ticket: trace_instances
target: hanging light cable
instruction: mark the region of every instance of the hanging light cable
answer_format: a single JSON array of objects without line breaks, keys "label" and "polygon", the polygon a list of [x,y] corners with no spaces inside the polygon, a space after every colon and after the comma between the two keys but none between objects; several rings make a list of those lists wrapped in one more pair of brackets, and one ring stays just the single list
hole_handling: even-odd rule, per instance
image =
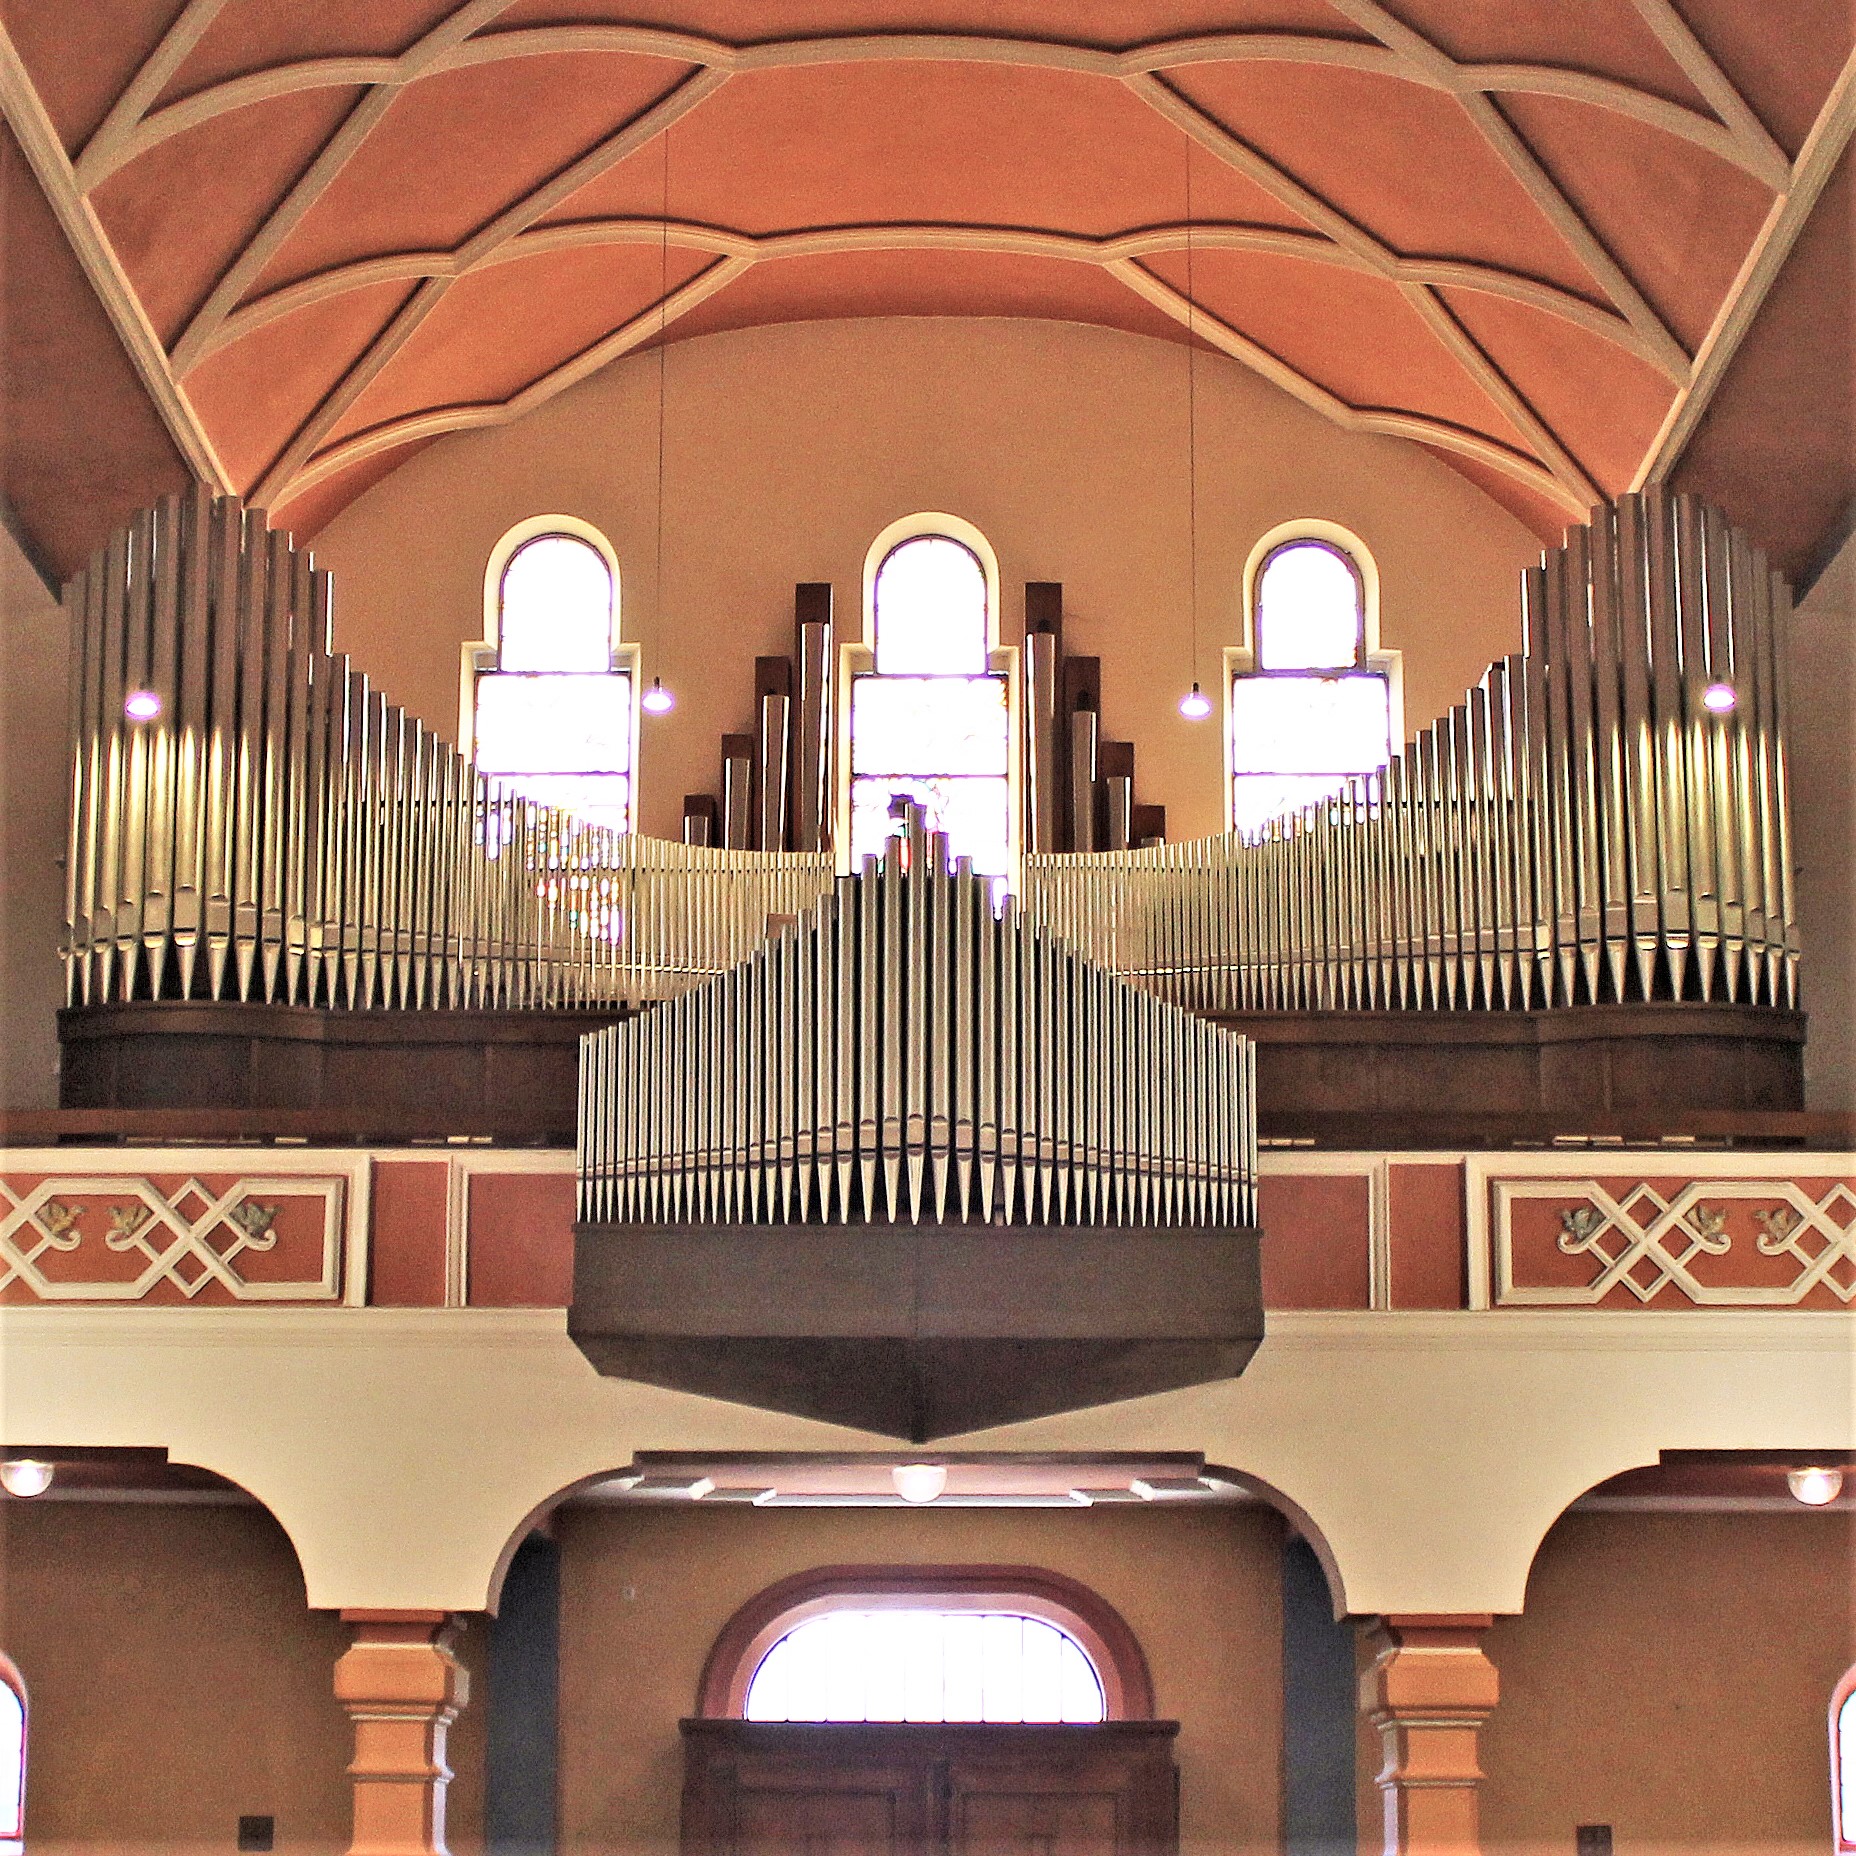
[{"label": "hanging light cable", "polygon": [[1196,454],[1196,310],[1192,184],[1192,144],[1189,137],[1186,142],[1185,207],[1186,235],[1186,275],[1188,406],[1188,462],[1190,666],[1193,678],[1189,692],[1180,699],[1178,707],[1180,715],[1191,722],[1205,719],[1213,708],[1197,680],[1198,645],[1197,459]]},{"label": "hanging light cable", "polygon": [[[666,635],[664,584],[664,501],[666,434],[667,315],[668,311],[669,148],[670,128],[667,124],[661,133],[662,153],[662,193],[660,227],[660,283],[657,358],[657,409],[655,511],[655,587],[660,651]],[[654,676],[649,690],[643,696],[641,706],[648,713],[661,716],[675,708],[675,695],[663,686],[661,678]]]}]

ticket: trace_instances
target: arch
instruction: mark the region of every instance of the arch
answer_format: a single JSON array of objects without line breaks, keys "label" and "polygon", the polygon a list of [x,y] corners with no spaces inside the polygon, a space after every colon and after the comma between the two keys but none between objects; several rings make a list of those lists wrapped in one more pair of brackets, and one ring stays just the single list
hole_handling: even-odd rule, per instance
[{"label": "arch", "polygon": [[[1022,840],[1021,724],[1016,650],[999,646],[999,571],[996,554],[984,534],[968,521],[944,512],[924,511],[895,520],[875,536],[864,562],[862,639],[840,646],[838,672],[837,841],[842,870],[850,871],[862,855],[879,849],[888,830],[888,806],[893,796],[911,796],[927,809],[931,829],[947,830],[956,854],[970,854],[977,869],[1012,884]],[[979,570],[985,600],[981,648],[955,659],[928,652],[885,665],[878,636],[879,583],[895,558],[912,543],[948,542]]]},{"label": "arch", "polygon": [[[1349,529],[1323,518],[1306,517],[1276,525],[1255,542],[1245,562],[1239,642],[1224,652],[1223,723],[1226,816],[1231,829],[1255,830],[1267,816],[1316,800],[1395,751],[1403,737],[1402,654],[1380,648],[1380,576],[1371,549]],[[1306,552],[1310,567],[1322,562],[1346,570],[1340,609],[1351,607],[1325,651],[1275,656],[1266,651],[1261,614],[1272,569]],[[1332,746],[1329,765],[1309,749],[1318,745]],[[1314,590],[1323,576],[1316,572],[1307,583]]]},{"label": "arch", "polygon": [[1829,1762],[1834,1849],[1839,1852],[1856,1851],[1856,1665],[1851,1665],[1833,1689],[1828,1709]]},{"label": "arch", "polygon": [[888,556],[908,541],[943,535],[963,545],[978,559],[985,576],[987,616],[987,648],[989,652],[999,647],[1000,574],[996,553],[982,530],[964,518],[946,512],[924,511],[901,517],[880,531],[865,554],[862,585],[863,644],[873,652],[876,644],[875,605],[877,576]]},{"label": "arch", "polygon": [[833,1611],[890,1608],[1012,1612],[1051,1623],[1076,1642],[1088,1656],[1101,1683],[1106,1720],[1154,1719],[1153,1683],[1139,1641],[1118,1611],[1091,1589],[1063,1575],[1036,1567],[1004,1565],[934,1566],[825,1566],[778,1581],[750,1599],[724,1624],[711,1649],[699,1683],[696,1713],[705,1718],[743,1718],[749,1685],[767,1652],[800,1624]]},{"label": "arch", "polygon": [[[616,553],[600,529],[578,517],[552,513],[528,517],[508,528],[491,549],[485,565],[483,636],[461,647],[459,740],[464,752],[481,770],[513,790],[623,832],[634,828],[641,695],[639,646],[623,642],[620,574]],[[518,649],[508,624],[509,606],[525,558],[540,564],[540,548],[553,540],[572,544],[556,564],[572,570],[575,555],[597,560],[605,575],[605,625],[588,625],[575,648],[553,658],[526,636]],[[537,680],[552,679],[544,691]]]},{"label": "arch", "polygon": [[26,1685],[15,1663],[0,1651],[0,1856],[23,1856],[29,1710]]}]

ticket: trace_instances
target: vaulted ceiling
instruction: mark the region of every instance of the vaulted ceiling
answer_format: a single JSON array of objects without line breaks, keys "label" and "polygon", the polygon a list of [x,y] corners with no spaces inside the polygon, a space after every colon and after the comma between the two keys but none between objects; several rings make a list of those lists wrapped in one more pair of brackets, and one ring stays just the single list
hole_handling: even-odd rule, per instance
[{"label": "vaulted ceiling", "polygon": [[[1426,444],[1545,533],[1675,462],[1844,153],[1853,117],[1851,0],[1243,0],[786,0],[87,0],[2,0],[0,100],[20,149],[187,466],[310,529],[438,434],[513,419],[627,350],[700,332],[794,319],[879,314],[1016,315],[1086,321],[1211,345],[1343,424]],[[12,391],[65,398],[85,385],[38,376]]]}]

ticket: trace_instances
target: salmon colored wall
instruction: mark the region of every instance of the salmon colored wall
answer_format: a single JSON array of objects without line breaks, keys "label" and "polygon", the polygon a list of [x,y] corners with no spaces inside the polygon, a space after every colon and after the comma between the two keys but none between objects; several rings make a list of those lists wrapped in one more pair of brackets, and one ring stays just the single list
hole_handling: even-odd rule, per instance
[{"label": "salmon colored wall", "polygon": [[[513,426],[445,438],[361,497],[314,539],[318,559],[336,573],[336,638],[392,694],[450,737],[456,729],[460,643],[482,636],[482,575],[491,546],[518,519],[553,511],[591,520],[614,542],[622,569],[625,636],[642,642],[644,676],[660,675],[680,698],[673,716],[644,722],[643,828],[674,836],[685,791],[715,791],[721,733],[749,725],[754,654],[790,650],[794,582],[832,581],[846,637],[858,636],[864,554],[881,528],[917,510],[945,510],[975,523],[994,545],[1001,569],[1004,642],[1021,637],[1025,580],[1063,581],[1069,649],[1102,655],[1105,732],[1136,743],[1139,797],[1166,804],[1175,838],[1223,828],[1219,725],[1183,723],[1173,706],[1190,680],[1185,355],[1177,345],[1082,325],[1008,320],[889,319],[792,324],[693,339],[669,349],[663,600],[654,584],[657,357],[621,361]],[[1406,651],[1406,721],[1415,726],[1455,700],[1493,656],[1519,645],[1518,575],[1539,545],[1513,518],[1433,457],[1401,441],[1346,433],[1234,363],[1207,356],[1199,369],[1199,680],[1217,688],[1223,644],[1238,642],[1242,573],[1255,541],[1288,518],[1325,516],[1362,536],[1381,568],[1383,644]]]},{"label": "salmon colored wall", "polygon": [[[350,1840],[352,1731],[332,1693],[333,1665],[349,1639],[336,1616],[307,1610],[301,1573],[282,1529],[259,1507],[48,1500],[0,1507],[0,1644],[23,1672],[31,1707],[26,1828],[32,1856],[188,1856],[233,1849],[240,1814],[274,1814],[281,1856],[339,1856]],[[474,1695],[451,1735],[453,1856],[482,1856],[482,1620],[473,1620],[460,1645]]]},{"label": "salmon colored wall", "polygon": [[562,1554],[562,1848],[576,1856],[667,1856],[676,1846],[682,1765],[677,1720],[693,1711],[702,1666],[716,1634],[741,1603],[780,1577],[826,1564],[951,1562],[1033,1564],[1084,1580],[1122,1613],[1144,1646],[1161,1717],[1181,1719],[1182,1856],[1277,1848],[1280,1786],[1280,1524],[1271,1512],[1247,1509],[1188,1514],[1097,1508],[1077,1511],[776,1509],[639,1511],[589,1505],[565,1510],[557,1520]]},{"label": "salmon colored wall", "polygon": [[57,951],[63,916],[63,859],[66,825],[67,643],[62,611],[4,527],[0,525],[0,1107],[49,1107],[57,1101],[55,1010],[62,1001],[62,972]]},{"label": "salmon colored wall", "polygon": [[1484,1849],[1500,1856],[1567,1856],[1578,1825],[1610,1823],[1619,1856],[1814,1856],[1831,1847],[1826,1717],[1831,1688],[1856,1656],[1851,1577],[1856,1561],[1856,1528],[1849,1513],[1811,1514],[1800,1509],[1769,1513],[1572,1513],[1545,1540],[1532,1573],[1524,1615],[1498,1621],[1489,1644],[1503,1696],[1484,1733]]}]

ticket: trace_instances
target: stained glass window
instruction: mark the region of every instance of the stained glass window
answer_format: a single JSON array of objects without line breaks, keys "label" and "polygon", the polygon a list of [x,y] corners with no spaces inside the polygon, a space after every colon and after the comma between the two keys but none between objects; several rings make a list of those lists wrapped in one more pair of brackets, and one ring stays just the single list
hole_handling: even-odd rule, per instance
[{"label": "stained glass window", "polygon": [[745,1718],[764,1721],[1096,1722],[1107,1718],[1103,1685],[1095,1666],[1076,1639],[1046,1619],[1005,1612],[890,1608],[832,1610],[801,1623],[771,1646],[749,1682]]},{"label": "stained glass window", "polygon": [[1252,836],[1273,818],[1315,802],[1343,787],[1348,778],[1383,767],[1391,748],[1390,686],[1385,673],[1368,667],[1364,598],[1359,567],[1341,548],[1321,540],[1293,540],[1271,551],[1257,573],[1254,608],[1254,668],[1233,673],[1229,709],[1232,825]]},{"label": "stained glass window", "polygon": [[987,573],[972,549],[946,535],[923,535],[904,541],[886,554],[873,580],[874,670],[854,676],[851,693],[850,837],[853,861],[880,851],[895,828],[889,807],[899,795],[923,805],[929,830],[946,832],[955,855],[968,855],[977,871],[1003,877],[1010,871],[1013,835],[1009,759],[1010,704],[1006,676],[988,669],[990,633]]},{"label": "stained glass window", "polygon": [[616,830],[630,830],[632,787],[633,678],[617,664],[613,574],[598,548],[576,535],[547,532],[523,543],[512,553],[500,576],[495,658],[477,671],[474,694],[474,758],[478,769],[523,794]]}]

